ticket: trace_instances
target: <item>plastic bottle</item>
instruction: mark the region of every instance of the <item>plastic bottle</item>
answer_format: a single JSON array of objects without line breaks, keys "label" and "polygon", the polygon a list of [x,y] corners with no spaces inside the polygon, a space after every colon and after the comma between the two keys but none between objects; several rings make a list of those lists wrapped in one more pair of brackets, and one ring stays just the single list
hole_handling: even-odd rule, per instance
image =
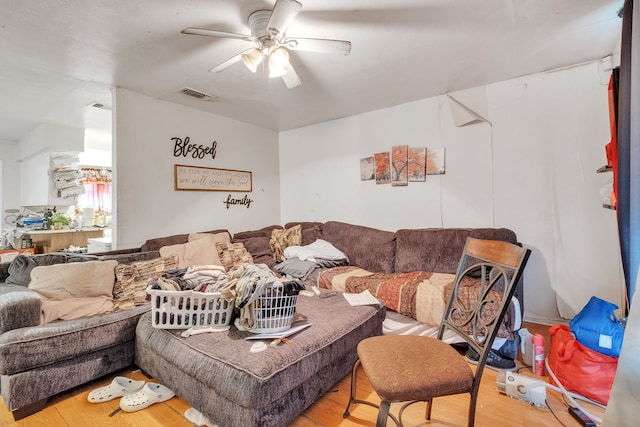
[{"label": "plastic bottle", "polygon": [[535,357],[532,340],[533,335],[526,328],[522,328],[518,331],[520,338],[520,343],[521,347],[522,359],[523,363],[528,366],[533,366],[535,362]]},{"label": "plastic bottle", "polygon": [[545,348],[544,337],[540,334],[534,334],[532,340],[534,349],[535,359],[534,369],[534,373],[543,377],[545,373],[544,363],[545,365]]}]

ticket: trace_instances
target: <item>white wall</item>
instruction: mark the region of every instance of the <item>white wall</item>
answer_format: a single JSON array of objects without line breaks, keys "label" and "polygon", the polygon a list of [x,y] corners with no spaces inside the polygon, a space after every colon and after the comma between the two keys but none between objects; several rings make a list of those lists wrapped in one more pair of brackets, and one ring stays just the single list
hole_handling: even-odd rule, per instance
[{"label": "white wall", "polygon": [[20,206],[45,206],[49,204],[51,198],[49,193],[50,177],[49,173],[51,153],[50,151],[40,151],[20,161],[20,173],[19,177],[20,189]]},{"label": "white wall", "polygon": [[[597,63],[558,72],[539,74],[494,84],[453,95],[459,101],[469,106],[488,121],[456,128],[446,95],[280,133],[280,172],[282,223],[299,220],[337,220],[386,229],[433,227],[506,227],[514,230],[522,243],[534,252],[525,271],[525,318],[550,323],[562,317],[571,318],[593,294],[618,304],[622,301],[622,275],[614,211],[603,209],[599,189],[609,177],[595,172],[606,162],[604,145],[609,142],[607,90],[608,75]],[[427,177],[426,183],[410,183],[405,187],[378,185],[373,181],[359,181],[359,159],[402,145],[446,147],[446,175]]]},{"label": "white wall", "polygon": [[85,129],[84,136],[84,148],[83,152],[79,153],[79,162],[81,166],[110,167],[112,166],[112,155],[111,151],[112,145],[112,140],[111,131],[107,132],[96,129]]},{"label": "white wall", "polygon": [[[235,232],[280,223],[280,209],[278,151],[278,136],[276,132],[171,103],[157,100],[125,89],[115,89],[114,94],[114,141],[113,145],[114,165],[114,212],[113,247],[124,248],[138,246],[150,238],[222,228]],[[252,171],[253,191],[249,193],[197,191],[174,191],[174,164]],[[218,142],[216,158],[199,159],[174,157],[172,137],[188,137],[194,143],[208,145],[214,140]],[[253,201],[249,208],[237,204],[227,209],[224,203],[230,193],[235,198],[242,198],[246,193]]]},{"label": "white wall", "polygon": [[39,125],[20,140],[18,146],[17,158],[21,161],[33,155],[46,151],[82,151],[84,146],[84,130],[79,128],[44,123]]},{"label": "white wall", "polygon": [[19,165],[16,159],[17,151],[17,144],[13,142],[0,141],[0,158],[2,161],[2,203],[1,208],[3,212],[6,209],[18,209],[20,206],[20,192],[19,173],[20,175]]}]

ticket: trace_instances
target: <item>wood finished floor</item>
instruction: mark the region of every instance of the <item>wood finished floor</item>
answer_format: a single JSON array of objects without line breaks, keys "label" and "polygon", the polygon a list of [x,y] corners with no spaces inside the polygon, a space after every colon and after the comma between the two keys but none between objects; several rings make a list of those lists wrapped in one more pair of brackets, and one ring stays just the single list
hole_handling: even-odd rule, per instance
[{"label": "wood finished floor", "polygon": [[[120,427],[193,426],[183,415],[190,406],[178,397],[137,412],[128,413],[121,411],[112,416],[108,415],[118,408],[119,399],[99,404],[92,404],[87,401],[87,394],[95,388],[109,384],[115,375],[123,375],[129,378],[151,380],[138,370],[128,369],[74,389],[51,398],[46,408],[38,413],[15,422],[4,405],[0,403],[0,426],[13,427],[33,427],[38,426],[57,427],[116,426]],[[569,415],[561,394],[547,389],[547,401],[550,408],[538,408],[500,394],[496,387],[496,372],[486,368],[482,381],[477,407],[476,426],[576,426],[580,425]],[[294,420],[291,427],[368,427],[375,426],[376,410],[366,405],[352,406],[350,417],[346,419],[342,417],[349,395],[350,379],[347,375],[320,399]],[[469,395],[459,395],[435,399],[431,422],[424,420],[424,404],[418,403],[409,408],[403,416],[406,427],[437,426],[466,426]],[[358,397],[373,401],[378,399],[361,370],[358,385]],[[530,331],[545,333],[547,347],[549,340],[546,326],[525,324]],[[583,405],[596,416],[602,417],[605,410],[585,402]],[[534,376],[529,368],[523,367],[519,361],[520,374]],[[392,407],[392,412],[397,414],[397,407]]]}]

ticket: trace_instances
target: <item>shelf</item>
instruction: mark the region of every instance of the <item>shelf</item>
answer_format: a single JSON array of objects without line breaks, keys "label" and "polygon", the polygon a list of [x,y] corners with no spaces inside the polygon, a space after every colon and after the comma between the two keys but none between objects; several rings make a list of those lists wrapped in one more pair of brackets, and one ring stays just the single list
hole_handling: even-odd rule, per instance
[{"label": "shelf", "polygon": [[607,165],[603,166],[598,169],[597,168],[597,173],[602,173],[609,172],[613,171],[613,168],[610,166]]}]

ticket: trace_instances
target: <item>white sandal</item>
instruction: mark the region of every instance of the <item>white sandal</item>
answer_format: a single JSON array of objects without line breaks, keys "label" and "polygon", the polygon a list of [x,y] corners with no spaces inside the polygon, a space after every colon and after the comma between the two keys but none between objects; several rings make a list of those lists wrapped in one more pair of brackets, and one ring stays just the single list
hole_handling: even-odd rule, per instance
[{"label": "white sandal", "polygon": [[197,426],[218,427],[217,425],[212,423],[206,416],[194,408],[190,407],[184,412],[184,417],[193,424]]},{"label": "white sandal", "polygon": [[119,376],[114,378],[112,382],[107,386],[100,387],[90,392],[87,398],[90,403],[100,403],[109,401],[126,395],[135,393],[142,389],[145,383],[143,380],[138,381]]},{"label": "white sandal", "polygon": [[169,389],[163,385],[155,383],[146,383],[141,390],[133,394],[125,395],[120,401],[120,408],[127,412],[132,412],[144,409],[156,403],[161,403],[174,397],[176,395]]}]

